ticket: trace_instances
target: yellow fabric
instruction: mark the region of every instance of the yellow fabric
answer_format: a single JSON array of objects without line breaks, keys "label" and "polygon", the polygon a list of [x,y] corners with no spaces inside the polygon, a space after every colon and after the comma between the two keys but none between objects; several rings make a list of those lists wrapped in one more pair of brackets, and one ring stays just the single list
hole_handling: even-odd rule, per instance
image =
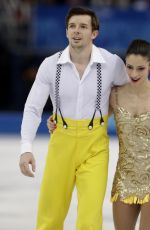
[{"label": "yellow fabric", "polygon": [[38,214],[36,230],[63,230],[63,226],[64,220],[67,214],[71,199],[72,192],[75,184],[77,188],[78,200],[77,220],[76,229],[79,230],[102,230],[102,207],[107,183],[108,161],[108,147],[107,124],[107,117],[105,117],[105,125],[101,127],[99,123],[100,119],[95,119],[93,130],[88,130],[89,120],[75,121],[69,119],[65,119],[68,125],[68,129],[63,129],[61,120],[58,121],[57,128],[52,135],[50,140],[47,159],[40,194]]},{"label": "yellow fabric", "polygon": [[130,204],[143,204],[147,202],[150,202],[150,194],[144,196],[146,197],[143,198],[139,198],[136,196],[131,196],[127,198],[123,199],[121,199],[119,198],[119,194],[117,193],[111,198],[111,202],[116,202],[118,200],[122,201],[123,203]]}]

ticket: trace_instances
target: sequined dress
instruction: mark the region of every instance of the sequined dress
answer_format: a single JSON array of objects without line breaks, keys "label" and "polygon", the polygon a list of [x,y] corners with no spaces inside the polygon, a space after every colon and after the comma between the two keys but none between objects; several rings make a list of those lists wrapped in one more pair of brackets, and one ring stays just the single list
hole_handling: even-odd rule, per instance
[{"label": "sequined dress", "polygon": [[118,106],[117,107],[114,112],[116,122],[116,126],[119,140],[119,158],[117,164],[116,171],[113,183],[112,191],[111,196],[111,201],[113,202],[117,200],[118,198],[125,203],[129,203],[130,204],[135,203],[142,204],[146,202],[150,201],[150,112],[146,112],[136,116],[134,116],[123,108]]}]

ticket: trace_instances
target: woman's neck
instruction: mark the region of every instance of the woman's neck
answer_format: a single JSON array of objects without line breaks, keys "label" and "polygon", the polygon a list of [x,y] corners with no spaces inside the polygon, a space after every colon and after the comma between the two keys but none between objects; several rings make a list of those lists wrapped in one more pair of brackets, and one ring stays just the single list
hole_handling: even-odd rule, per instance
[{"label": "woman's neck", "polygon": [[141,84],[137,85],[130,83],[128,87],[129,87],[129,92],[133,94],[139,95],[143,95],[149,93],[150,91],[150,83],[148,80],[146,81]]}]

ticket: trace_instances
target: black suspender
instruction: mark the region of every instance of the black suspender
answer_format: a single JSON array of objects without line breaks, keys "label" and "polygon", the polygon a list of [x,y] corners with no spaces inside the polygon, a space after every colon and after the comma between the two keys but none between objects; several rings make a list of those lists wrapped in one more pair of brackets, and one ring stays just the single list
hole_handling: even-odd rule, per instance
[{"label": "black suspender", "polygon": [[100,125],[103,125],[104,123],[104,122],[101,110],[101,100],[102,84],[102,77],[101,68],[101,64],[99,63],[97,63],[97,92],[96,103],[95,110],[93,114],[93,116],[88,126],[89,129],[92,129],[93,127],[93,122],[97,109],[100,113]]},{"label": "black suspender", "polygon": [[[57,64],[56,74],[55,87],[55,107],[56,105],[55,117],[54,121],[56,124],[58,120],[57,119],[57,114],[58,110],[59,110],[63,123],[64,128],[67,128],[68,126],[63,117],[60,107],[60,102],[59,91],[60,79],[62,66],[61,64]],[[62,53],[62,50],[59,54],[59,58],[58,56],[59,59]]]}]

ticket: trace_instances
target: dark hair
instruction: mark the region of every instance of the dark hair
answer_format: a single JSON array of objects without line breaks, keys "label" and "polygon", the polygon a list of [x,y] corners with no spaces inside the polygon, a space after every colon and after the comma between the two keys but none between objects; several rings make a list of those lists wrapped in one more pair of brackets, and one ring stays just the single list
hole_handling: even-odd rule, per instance
[{"label": "dark hair", "polygon": [[150,62],[150,43],[148,41],[139,39],[135,39],[137,40],[133,40],[129,46],[126,52],[126,57],[132,54],[144,56],[143,57],[149,58],[148,59]]},{"label": "dark hair", "polygon": [[93,11],[90,9],[82,7],[73,7],[75,8],[71,8],[68,13],[66,17],[66,28],[68,28],[68,23],[71,17],[77,15],[89,15],[91,17],[92,31],[97,30],[99,30],[99,22],[98,18],[94,12],[95,11]]}]

